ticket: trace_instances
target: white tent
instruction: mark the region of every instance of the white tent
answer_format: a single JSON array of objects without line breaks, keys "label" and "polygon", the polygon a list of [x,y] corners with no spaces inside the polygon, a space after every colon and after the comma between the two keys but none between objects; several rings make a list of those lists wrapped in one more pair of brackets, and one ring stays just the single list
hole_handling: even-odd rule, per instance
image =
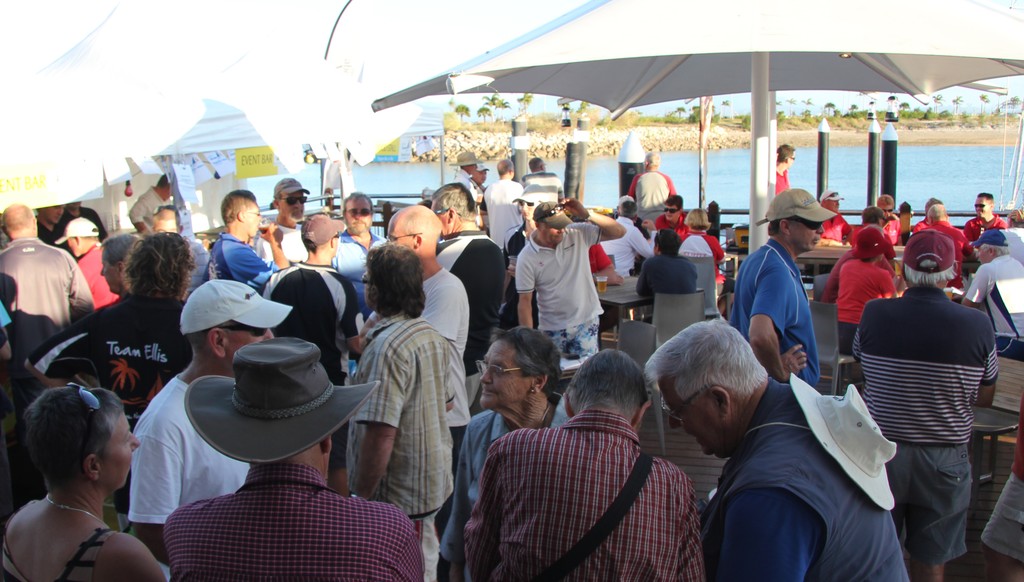
[{"label": "white tent", "polygon": [[[382,109],[425,96],[464,92],[527,92],[575,98],[603,106],[617,116],[634,106],[695,97],[751,91],[752,99],[751,223],[765,215],[768,190],[773,178],[769,132],[774,102],[770,90],[841,90],[909,93],[922,100],[935,91],[968,82],[1024,73],[1024,17],[984,0],[906,0],[893,7],[899,14],[886,19],[886,4],[867,14],[854,4],[816,0],[706,2],[695,0],[594,0],[538,29],[422,83],[378,100],[374,108]],[[889,24],[899,15],[913,15],[913,30]],[[752,231],[751,244],[755,247],[767,239],[763,228]]]}]

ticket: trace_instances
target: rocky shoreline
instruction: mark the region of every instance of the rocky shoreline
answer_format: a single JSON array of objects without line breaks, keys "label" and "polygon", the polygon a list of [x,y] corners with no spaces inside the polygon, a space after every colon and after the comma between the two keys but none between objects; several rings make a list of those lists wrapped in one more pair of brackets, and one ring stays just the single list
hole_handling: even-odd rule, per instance
[{"label": "rocky shoreline", "polygon": [[[630,131],[636,131],[645,150],[672,151],[696,151],[698,143],[698,129],[693,126],[658,127],[625,129],[598,127],[591,130],[587,151],[589,156],[616,156]],[[919,126],[898,128],[899,142],[904,145],[953,145],[1014,147],[1018,128],[989,125],[978,127],[935,127]],[[461,130],[447,132],[444,140],[445,158],[453,161],[460,152],[473,151],[484,160],[494,160],[509,157],[510,133]],[[568,144],[572,137],[571,130],[548,134],[531,131],[529,155],[548,159],[563,158]],[[750,133],[746,130],[717,126],[712,128],[709,143],[709,149],[750,148]],[[816,147],[817,132],[811,129],[801,130],[783,130],[779,132],[779,142],[791,144],[799,148]],[[831,131],[830,144],[836,146],[850,146],[867,144],[868,136],[866,129],[862,131],[836,130]],[[414,156],[414,161],[433,162],[438,160],[439,151],[435,150],[422,156]]]}]

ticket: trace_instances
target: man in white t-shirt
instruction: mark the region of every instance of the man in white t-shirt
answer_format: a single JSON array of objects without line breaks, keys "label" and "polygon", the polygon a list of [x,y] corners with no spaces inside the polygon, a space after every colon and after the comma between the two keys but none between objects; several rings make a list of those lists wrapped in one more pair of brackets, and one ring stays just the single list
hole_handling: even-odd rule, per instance
[{"label": "man in white t-shirt", "polygon": [[623,277],[628,277],[634,266],[637,256],[648,258],[653,256],[654,236],[647,240],[636,226],[634,220],[638,212],[638,207],[636,201],[625,195],[619,201],[617,222],[624,227],[626,234],[620,238],[601,242],[600,244],[608,255],[613,260],[616,273]]},{"label": "man in white t-shirt", "polygon": [[172,194],[169,180],[166,175],[162,175],[154,186],[141,195],[129,211],[129,219],[139,233],[144,234],[151,232],[154,214],[159,207],[170,203]]},{"label": "man in white t-shirt", "polygon": [[[309,191],[302,187],[301,183],[293,178],[284,178],[275,185],[274,196],[271,207],[277,210],[276,222],[277,226],[275,237],[281,245],[286,258],[293,263],[298,263],[307,261],[308,254],[301,237],[299,222],[304,221],[305,213],[304,205],[308,200]],[[261,238],[257,237],[255,247],[257,253],[262,259],[272,261],[273,257],[270,245]]]},{"label": "man in white t-shirt", "polygon": [[[536,228],[519,254],[516,269],[516,287],[519,294],[518,312],[520,326],[534,327],[532,304],[534,292],[537,296],[539,321],[537,327],[553,340],[562,353],[576,354],[583,357],[595,354],[598,349],[599,316],[602,312],[590,269],[589,248],[601,241],[620,238],[625,235],[625,228],[612,218],[588,211],[577,199],[565,199],[558,205],[547,202],[536,205],[533,215]],[[573,223],[568,214],[587,222]]]},{"label": "man in white t-shirt", "polygon": [[234,492],[243,484],[249,467],[218,452],[199,436],[186,414],[184,400],[188,385],[202,376],[215,375],[233,377],[233,356],[240,347],[272,337],[269,329],[281,323],[292,309],[288,306],[264,299],[249,286],[232,280],[218,279],[203,284],[192,293],[182,311],[180,328],[193,349],[193,358],[188,367],[165,386],[151,402],[139,420],[134,433],[141,443],[132,456],[133,483],[129,515],[137,536],[162,563],[169,563],[163,537],[163,527],[168,516],[181,505]]},{"label": "man in white t-shirt", "polygon": [[522,185],[513,180],[514,174],[514,166],[511,160],[504,159],[497,162],[497,168],[499,180],[488,187],[484,194],[487,212],[489,236],[499,247],[503,249],[510,231],[514,226],[521,224],[520,209],[513,201],[522,196],[524,189]]},{"label": "man in white t-shirt", "polygon": [[1001,356],[1024,361],[1024,343],[1020,339],[1020,334],[1024,329],[1024,266],[1010,255],[1009,241],[1004,230],[986,230],[975,242],[979,259],[982,264],[977,271],[962,301],[963,305],[982,309],[987,312],[995,330],[997,348]]}]

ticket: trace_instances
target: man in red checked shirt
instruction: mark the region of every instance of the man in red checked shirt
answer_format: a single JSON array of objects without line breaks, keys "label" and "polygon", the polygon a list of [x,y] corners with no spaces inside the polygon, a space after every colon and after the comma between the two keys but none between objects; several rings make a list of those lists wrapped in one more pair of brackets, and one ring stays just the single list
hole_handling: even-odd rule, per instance
[{"label": "man in red checked shirt", "polygon": [[972,243],[977,240],[984,231],[996,229],[1005,230],[1010,226],[998,215],[993,212],[994,204],[994,198],[992,194],[983,192],[978,194],[974,205],[976,217],[968,221],[963,228],[963,232],[968,241]]},{"label": "man in red checked shirt", "polygon": [[[501,437],[490,446],[479,484],[479,497],[465,529],[466,560],[473,580],[655,580],[704,581],[705,575],[700,540],[700,522],[691,481],[675,464],[642,453],[637,431],[650,404],[643,370],[621,351],[605,350],[593,355],[581,366],[564,397],[569,420],[559,428],[518,430]],[[594,526],[623,491],[628,506],[611,530],[596,543],[585,544],[579,560],[562,570],[552,569]],[[629,486],[636,472],[638,487]]]}]

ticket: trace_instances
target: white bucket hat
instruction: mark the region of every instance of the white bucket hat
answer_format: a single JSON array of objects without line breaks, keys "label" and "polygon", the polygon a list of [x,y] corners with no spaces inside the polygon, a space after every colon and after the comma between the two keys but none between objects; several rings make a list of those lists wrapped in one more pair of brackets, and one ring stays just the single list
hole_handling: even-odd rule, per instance
[{"label": "white bucket hat", "polygon": [[889,486],[885,465],[896,454],[896,444],[886,439],[871,416],[857,389],[850,385],[844,397],[823,395],[793,374],[789,379],[792,390],[805,416],[811,430],[827,453],[835,459],[843,470],[862,491],[877,505],[883,509],[890,510],[894,507],[894,499]]}]

